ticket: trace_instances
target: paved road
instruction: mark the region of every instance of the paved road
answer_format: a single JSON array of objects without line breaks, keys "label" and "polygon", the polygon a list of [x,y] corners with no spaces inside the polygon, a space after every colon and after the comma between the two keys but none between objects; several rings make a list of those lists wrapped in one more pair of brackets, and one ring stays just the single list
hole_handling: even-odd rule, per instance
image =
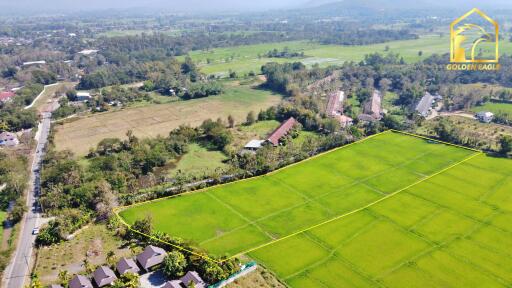
[{"label": "paved road", "polygon": [[38,142],[31,169],[29,192],[27,199],[27,203],[29,210],[22,221],[22,228],[16,251],[12,261],[5,271],[4,282],[7,288],[23,288],[30,273],[35,239],[35,235],[32,235],[32,230],[39,225],[41,214],[36,201],[40,190],[40,170],[41,164],[44,154],[44,148],[47,142],[51,121],[51,113],[42,113],[42,118],[36,138]]}]

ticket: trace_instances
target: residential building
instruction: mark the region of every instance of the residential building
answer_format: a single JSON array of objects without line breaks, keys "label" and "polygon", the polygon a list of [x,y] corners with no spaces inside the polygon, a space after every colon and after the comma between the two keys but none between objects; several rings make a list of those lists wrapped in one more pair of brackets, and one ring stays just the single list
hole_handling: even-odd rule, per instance
[{"label": "residential building", "polygon": [[137,255],[137,261],[141,267],[147,271],[148,271],[148,269],[152,267],[162,263],[167,254],[162,248],[157,247],[150,245],[145,248],[145,249],[141,254]]},{"label": "residential building", "polygon": [[0,146],[10,146],[10,147],[18,145],[20,143],[18,138],[16,134],[9,132],[2,132],[4,133],[0,133]]},{"label": "residential building", "polygon": [[353,119],[345,115],[340,115],[335,118],[339,121],[342,128],[345,128],[353,125]]},{"label": "residential building", "polygon": [[194,283],[194,287],[197,288],[203,288],[207,286],[206,284],[199,275],[196,271],[189,271],[179,280],[186,286],[184,287],[189,287],[191,283]]},{"label": "residential building", "polygon": [[83,101],[88,101],[92,99],[92,97],[89,92],[83,91],[79,91],[81,92],[77,92],[77,96],[76,101],[85,102]]},{"label": "residential building", "polygon": [[85,49],[83,50],[76,53],[86,56],[89,56],[97,53],[100,50],[88,49]]},{"label": "residential building", "polygon": [[433,95],[426,91],[424,95],[417,104],[415,108],[415,110],[419,115],[423,117],[427,117],[431,114],[432,108],[432,106],[435,101],[435,99]]},{"label": "residential building", "polygon": [[343,91],[337,91],[330,94],[329,97],[326,110],[326,115],[329,117],[335,117],[343,114],[343,104],[344,98],[345,96]]},{"label": "residential building", "polygon": [[298,122],[292,117],[291,117],[280,125],[277,129],[272,132],[268,138],[267,141],[271,143],[272,145],[277,146],[279,145],[281,139],[289,133],[296,124],[297,126]]},{"label": "residential building", "polygon": [[383,114],[382,109],[382,96],[379,90],[374,90],[371,97],[365,104],[363,108],[363,114],[365,114],[369,115],[375,119],[375,120],[379,120],[381,119]]},{"label": "residential building", "polygon": [[42,60],[44,61],[35,61],[25,62],[21,65],[25,67],[27,66],[31,66],[44,65],[46,64],[46,61]]},{"label": "residential building", "polygon": [[82,275],[75,275],[77,276],[73,277],[69,283],[69,288],[94,288],[92,284],[88,278]]},{"label": "residential building", "polygon": [[116,266],[116,269],[119,274],[119,275],[123,275],[127,273],[138,273],[140,270],[136,263],[133,259],[129,258],[123,258],[119,260]]},{"label": "residential building", "polygon": [[259,149],[263,144],[266,141],[264,140],[252,140],[248,142],[244,147],[245,150],[255,151]]},{"label": "residential building", "polygon": [[15,97],[15,93],[11,91],[2,91],[4,92],[0,92],[0,102],[6,103],[6,102],[10,101]]},{"label": "residential building", "polygon": [[93,276],[94,281],[98,287],[103,287],[109,285],[111,285],[117,278],[115,274],[109,267],[105,266],[100,266],[94,271]]},{"label": "residential building", "polygon": [[494,115],[492,112],[486,111],[481,111],[483,112],[479,112],[475,115],[477,119],[481,122],[486,123],[490,123],[494,119]]}]

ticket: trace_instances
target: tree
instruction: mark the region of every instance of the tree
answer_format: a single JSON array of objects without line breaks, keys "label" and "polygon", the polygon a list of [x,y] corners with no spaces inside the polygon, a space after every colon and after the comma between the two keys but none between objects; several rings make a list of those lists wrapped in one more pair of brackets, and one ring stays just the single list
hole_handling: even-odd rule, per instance
[{"label": "tree", "polygon": [[115,256],[115,252],[111,250],[110,249],[107,253],[106,258],[107,264],[110,266],[114,266],[116,262]]},{"label": "tree", "polygon": [[69,282],[71,278],[71,277],[68,271],[66,270],[60,270],[58,276],[60,284],[64,287],[67,287]]},{"label": "tree", "polygon": [[113,283],[112,288],[138,288],[139,286],[140,278],[139,274],[129,272],[124,274]]},{"label": "tree", "polygon": [[145,234],[149,235],[152,233],[153,229],[153,225],[152,216],[148,214],[147,216],[142,219],[136,220],[133,225],[132,227],[133,229]]},{"label": "tree", "polygon": [[76,90],[70,90],[66,92],[66,96],[69,101],[76,101],[77,99],[77,94]]},{"label": "tree", "polygon": [[512,137],[507,135],[502,135],[499,141],[500,144],[500,148],[499,153],[505,156],[509,154],[508,153],[512,152]]},{"label": "tree", "polygon": [[165,257],[163,265],[163,272],[168,278],[173,279],[183,276],[184,272],[184,270],[187,266],[187,262],[185,257],[181,252],[177,251],[172,251]]},{"label": "tree", "polygon": [[32,276],[31,283],[29,286],[26,287],[31,288],[43,288],[46,286],[42,285],[42,284],[37,275],[38,274],[35,274]]},{"label": "tree", "polygon": [[246,120],[246,124],[249,125],[251,125],[255,123],[256,121],[255,113],[252,111],[250,111],[247,116]]},{"label": "tree", "polygon": [[228,122],[229,128],[233,128],[235,125],[235,120],[233,116],[231,115],[229,115],[228,118]]},{"label": "tree", "polygon": [[14,223],[16,223],[20,221],[23,217],[24,213],[28,210],[24,201],[22,198],[22,197],[17,199],[10,214],[10,220]]},{"label": "tree", "polygon": [[90,262],[86,255],[83,261],[82,260],[82,265],[84,268],[87,274],[89,274],[93,273],[94,269],[94,267]]}]

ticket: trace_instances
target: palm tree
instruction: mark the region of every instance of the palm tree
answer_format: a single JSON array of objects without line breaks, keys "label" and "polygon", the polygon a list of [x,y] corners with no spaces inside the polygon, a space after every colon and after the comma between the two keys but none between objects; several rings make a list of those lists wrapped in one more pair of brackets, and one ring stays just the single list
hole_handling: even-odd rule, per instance
[{"label": "palm tree", "polygon": [[111,250],[107,252],[106,259],[108,265],[110,266],[114,266],[115,264],[115,252]]},{"label": "palm tree", "polygon": [[64,287],[67,287],[68,285],[69,279],[70,281],[70,276],[67,270],[62,270],[60,271],[59,272],[58,277],[61,285]]}]

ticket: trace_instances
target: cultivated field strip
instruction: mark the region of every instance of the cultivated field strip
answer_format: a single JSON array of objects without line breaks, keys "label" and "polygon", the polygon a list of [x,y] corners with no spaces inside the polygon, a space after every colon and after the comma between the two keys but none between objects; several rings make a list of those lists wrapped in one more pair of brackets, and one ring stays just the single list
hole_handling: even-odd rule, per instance
[{"label": "cultivated field strip", "polygon": [[510,160],[492,158],[480,154],[407,189],[397,195],[348,216],[311,229],[249,253],[249,255],[272,270],[291,287],[510,287],[512,280],[512,198],[512,165]]},{"label": "cultivated field strip", "polygon": [[134,206],[123,210],[119,213],[126,222],[131,223],[149,213],[153,216],[154,224],[156,229],[184,239],[191,240],[214,255],[232,256],[254,251],[305,231],[341,217],[345,217],[384,201],[413,186],[478,154],[477,152],[393,132],[386,132],[345,148],[339,149],[261,177],[206,189],[199,193],[195,193]]}]

